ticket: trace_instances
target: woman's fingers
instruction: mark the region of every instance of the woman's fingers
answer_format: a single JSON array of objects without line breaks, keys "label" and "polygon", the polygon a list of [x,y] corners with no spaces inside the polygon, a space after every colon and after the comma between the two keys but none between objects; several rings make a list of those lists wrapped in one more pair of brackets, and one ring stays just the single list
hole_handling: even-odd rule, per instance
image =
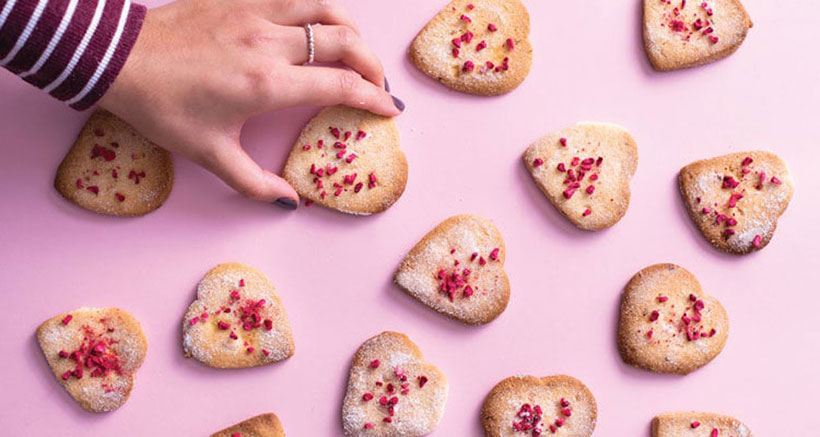
[{"label": "woman's fingers", "polygon": [[286,181],[277,175],[263,169],[243,150],[239,144],[227,144],[216,147],[207,154],[202,163],[206,168],[217,176],[239,193],[249,198],[265,202],[273,203],[287,209],[296,209],[299,202],[298,194]]},{"label": "woman's fingers", "polygon": [[356,73],[348,70],[338,68],[314,66],[289,66],[286,74],[288,86],[279,90],[275,106],[295,106],[302,105],[325,106],[340,104],[356,108],[365,109],[377,114],[393,117],[400,114],[405,107],[402,102],[394,98],[382,88],[364,79]]},{"label": "woman's fingers", "polygon": [[287,26],[303,26],[308,23],[313,24],[344,25],[349,27],[358,33],[359,29],[348,12],[333,0],[251,0],[259,4],[268,20],[274,23]]},{"label": "woman's fingers", "polygon": [[[383,68],[378,58],[361,37],[351,27],[340,25],[320,25],[313,27],[315,52],[315,61],[324,63],[341,62],[358,72],[362,76],[379,87],[384,87],[384,73]],[[308,52],[305,31],[300,28],[288,28],[288,32],[293,34],[293,43],[289,44],[289,51],[288,56],[291,63],[300,65],[308,61]]]}]

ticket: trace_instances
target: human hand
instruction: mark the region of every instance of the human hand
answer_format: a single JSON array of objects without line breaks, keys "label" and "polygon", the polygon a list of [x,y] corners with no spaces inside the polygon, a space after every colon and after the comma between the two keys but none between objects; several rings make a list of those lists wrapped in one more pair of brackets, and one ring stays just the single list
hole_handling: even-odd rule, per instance
[{"label": "human hand", "polygon": [[[152,141],[203,166],[248,198],[274,203],[288,209],[296,209],[299,196],[284,179],[262,168],[247,155],[240,145],[240,131],[247,119],[259,113],[300,105],[325,105],[343,104],[387,116],[399,115],[405,106],[385,90],[385,79],[381,63],[363,40],[348,13],[332,0],[180,0],[148,12],[137,42],[119,75],[99,104],[128,122]],[[315,61],[325,63],[340,61],[353,70],[323,66],[306,66],[308,53],[305,23],[314,23]]]}]

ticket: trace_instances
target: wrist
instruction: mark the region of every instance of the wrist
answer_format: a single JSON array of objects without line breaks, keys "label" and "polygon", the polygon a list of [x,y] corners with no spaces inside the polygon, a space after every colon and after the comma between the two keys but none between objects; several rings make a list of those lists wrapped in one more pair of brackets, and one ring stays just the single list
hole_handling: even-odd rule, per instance
[{"label": "wrist", "polygon": [[144,13],[144,17],[140,23],[140,31],[135,36],[126,59],[124,59],[118,72],[105,93],[100,98],[97,104],[102,108],[119,115],[128,106],[127,102],[131,101],[142,92],[141,79],[144,75],[140,73],[142,67],[146,62],[146,57],[150,50],[150,43],[152,32],[152,10],[148,10]]}]

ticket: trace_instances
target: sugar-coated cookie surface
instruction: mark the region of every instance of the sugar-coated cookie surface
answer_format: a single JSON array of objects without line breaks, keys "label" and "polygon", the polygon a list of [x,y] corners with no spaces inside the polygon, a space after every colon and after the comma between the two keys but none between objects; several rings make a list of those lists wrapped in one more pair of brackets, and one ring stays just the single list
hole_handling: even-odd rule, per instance
[{"label": "sugar-coated cookie surface", "polygon": [[752,432],[745,424],[732,417],[712,413],[692,412],[668,412],[655,416],[651,423],[651,437],[752,437]]},{"label": "sugar-coated cookie surface", "polygon": [[462,92],[480,95],[497,95],[506,93],[517,87],[528,75],[532,62],[532,48],[529,40],[530,22],[527,8],[518,0],[453,0],[426,25],[415,38],[409,49],[409,58],[425,74],[451,88]]},{"label": "sugar-coated cookie surface", "polygon": [[183,320],[183,349],[186,357],[192,357],[208,366],[222,368],[241,368],[271,364],[291,357],[294,352],[294,343],[290,326],[284,307],[276,291],[265,275],[250,266],[238,263],[225,263],[212,268],[200,282],[197,288],[197,299],[188,307]]},{"label": "sugar-coated cookie surface", "polygon": [[285,433],[279,418],[273,413],[267,413],[258,415],[215,433],[210,437],[285,437]]},{"label": "sugar-coated cookie surface", "polygon": [[743,42],[752,24],[750,17],[739,0],[644,0],[644,14],[643,35],[645,49],[651,63],[656,70],[665,71],[686,68],[705,64],[728,56],[736,51]]},{"label": "sugar-coated cookie surface", "polygon": [[648,267],[635,274],[625,288],[621,300],[618,340],[620,354],[627,364],[659,373],[687,374],[707,364],[722,351],[728,336],[729,323],[726,311],[716,299],[704,293],[695,276],[682,267],[672,264],[657,264]]},{"label": "sugar-coated cookie surface", "polygon": [[691,218],[707,240],[718,249],[735,254],[747,254],[765,247],[772,239],[780,216],[784,213],[794,193],[794,182],[784,161],[771,152],[754,151],[731,154],[696,162],[686,166],[679,172],[679,183],[681,195]]},{"label": "sugar-coated cookie surface", "polygon": [[406,335],[393,332],[384,332],[363,343],[355,354],[350,369],[348,384],[342,407],[342,421],[345,434],[353,436],[384,437],[410,437],[421,436],[431,432],[437,425],[442,417],[448,396],[448,379],[438,368],[425,360],[420,350]]},{"label": "sugar-coated cookie surface", "polygon": [[134,384],[135,374],[143,362],[147,349],[147,340],[137,320],[123,310],[114,308],[80,308],[73,311],[53,317],[40,325],[37,331],[37,338],[42,351],[57,380],[82,407],[89,411],[98,413],[112,411],[124,404],[129,397]]},{"label": "sugar-coated cookie surface", "polygon": [[394,278],[395,283],[405,292],[427,306],[454,319],[471,324],[485,324],[497,318],[505,309],[509,301],[510,289],[508,278],[503,268],[506,254],[503,240],[499,231],[489,220],[473,215],[461,215],[448,218],[437,226],[415,245],[402,262]]},{"label": "sugar-coated cookie surface", "polygon": [[332,106],[324,109],[308,123],[291,151],[283,171],[283,176],[305,200],[306,207],[314,203],[349,214],[367,215],[384,211],[397,201],[405,189],[408,172],[405,155],[399,148],[399,131],[395,121],[366,111],[343,106]]},{"label": "sugar-coated cookie surface", "polygon": [[554,206],[577,227],[587,230],[600,230],[614,225],[625,215],[630,201],[630,181],[636,170],[638,161],[637,146],[631,135],[624,129],[614,124],[600,123],[580,123],[541,138],[529,147],[523,155],[524,164],[541,190]]},{"label": "sugar-coated cookie surface", "polygon": [[129,125],[109,112],[98,110],[93,113],[60,165],[55,178],[55,188],[64,198],[86,209],[103,214],[121,216],[137,216],[146,214],[159,208],[169,196],[173,185],[174,172],[171,156],[168,152],[146,139]]},{"label": "sugar-coated cookie surface", "polygon": [[533,437],[551,435],[574,437],[588,437],[592,435],[597,421],[597,404],[593,395],[581,381],[567,375],[556,375],[541,378],[530,376],[516,376],[507,378],[498,383],[486,397],[481,412],[481,420],[486,437]]}]

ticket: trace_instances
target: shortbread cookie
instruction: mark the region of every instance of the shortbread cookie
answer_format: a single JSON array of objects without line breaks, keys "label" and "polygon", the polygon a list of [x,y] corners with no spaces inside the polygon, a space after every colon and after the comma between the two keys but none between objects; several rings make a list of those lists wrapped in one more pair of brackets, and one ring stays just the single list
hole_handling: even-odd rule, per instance
[{"label": "shortbread cookie", "polygon": [[367,340],[357,351],[352,361],[347,388],[342,409],[342,421],[345,434],[353,436],[382,437],[410,437],[421,436],[431,432],[438,424],[443,414],[448,395],[448,382],[446,376],[435,366],[425,361],[420,350],[406,335],[393,332],[384,332]]},{"label": "shortbread cookie", "polygon": [[285,433],[278,417],[273,413],[266,413],[251,418],[232,426],[215,433],[210,437],[285,437]]},{"label": "shortbread cookie", "polygon": [[594,396],[582,382],[565,374],[540,378],[529,376],[516,376],[507,378],[498,383],[490,392],[485,399],[481,413],[481,420],[486,437],[533,437],[551,435],[574,437],[587,437],[592,435],[597,422],[597,406]]},{"label": "shortbread cookie", "polygon": [[169,196],[173,185],[174,173],[171,156],[168,152],[146,139],[129,125],[109,112],[96,110],[82,129],[77,139],[59,167],[55,180],[55,187],[60,194],[71,202],[91,211],[103,214],[121,216],[137,216],[146,214],[159,208]]},{"label": "shortbread cookie", "polygon": [[621,127],[612,124],[598,123],[581,123],[543,137],[530,146],[522,156],[526,167],[541,190],[554,206],[576,226],[586,230],[600,230],[614,225],[625,215],[630,201],[630,181],[636,170],[638,161],[637,146],[631,135]]},{"label": "shortbread cookie", "polygon": [[472,215],[460,215],[449,218],[434,228],[410,251],[401,264],[394,278],[395,283],[409,295],[438,312],[465,323],[474,324],[485,324],[495,319],[504,311],[509,301],[510,289],[508,278],[504,270],[505,250],[503,239],[497,228],[488,220]]},{"label": "shortbread cookie", "polygon": [[529,40],[530,22],[527,8],[518,0],[453,0],[421,30],[414,40],[409,51],[410,60],[425,74],[451,88],[462,92],[480,95],[497,95],[506,93],[517,87],[528,75],[532,62],[532,48]]},{"label": "shortbread cookie", "polygon": [[183,349],[186,357],[192,357],[208,366],[220,368],[242,368],[271,364],[291,357],[294,352],[294,343],[288,319],[284,308],[274,287],[264,275],[252,267],[238,263],[225,263],[212,268],[200,282],[197,288],[197,298],[189,307],[183,319]]},{"label": "shortbread cookie", "polygon": [[707,240],[718,249],[735,254],[746,254],[764,248],[773,237],[779,217],[784,213],[794,193],[794,183],[786,165],[777,155],[769,152],[756,151],[737,153],[695,162],[683,168],[679,175],[680,190],[689,215]]},{"label": "shortbread cookie", "polygon": [[367,215],[384,211],[397,201],[405,189],[408,171],[405,155],[399,148],[399,132],[395,120],[365,111],[343,106],[332,106],[324,109],[306,125],[291,152],[284,168],[283,175],[308,205],[314,202],[320,205],[346,213],[360,215]]},{"label": "shortbread cookie", "polygon": [[651,437],[752,437],[752,432],[745,424],[732,417],[710,413],[688,412],[668,412],[655,416],[651,423]]},{"label": "shortbread cookie", "polygon": [[682,267],[672,264],[657,264],[647,267],[634,275],[625,288],[621,300],[618,340],[619,348],[623,360],[628,364],[654,372],[686,374],[706,365],[721,352],[727,339],[729,326],[728,317],[724,308],[716,299],[705,294],[695,276]]},{"label": "shortbread cookie", "polygon": [[739,0],[644,0],[644,18],[643,33],[645,49],[651,63],[656,70],[663,71],[674,70],[701,65],[726,57],[735,52],[743,42],[748,31],[752,26],[752,21]]},{"label": "shortbread cookie", "polygon": [[40,325],[37,331],[38,341],[47,361],[58,381],[79,404],[88,411],[97,413],[115,410],[126,402],[133,388],[136,372],[142,364],[147,350],[147,341],[139,322],[124,310],[113,308],[80,308],[71,312],[53,317]]}]

